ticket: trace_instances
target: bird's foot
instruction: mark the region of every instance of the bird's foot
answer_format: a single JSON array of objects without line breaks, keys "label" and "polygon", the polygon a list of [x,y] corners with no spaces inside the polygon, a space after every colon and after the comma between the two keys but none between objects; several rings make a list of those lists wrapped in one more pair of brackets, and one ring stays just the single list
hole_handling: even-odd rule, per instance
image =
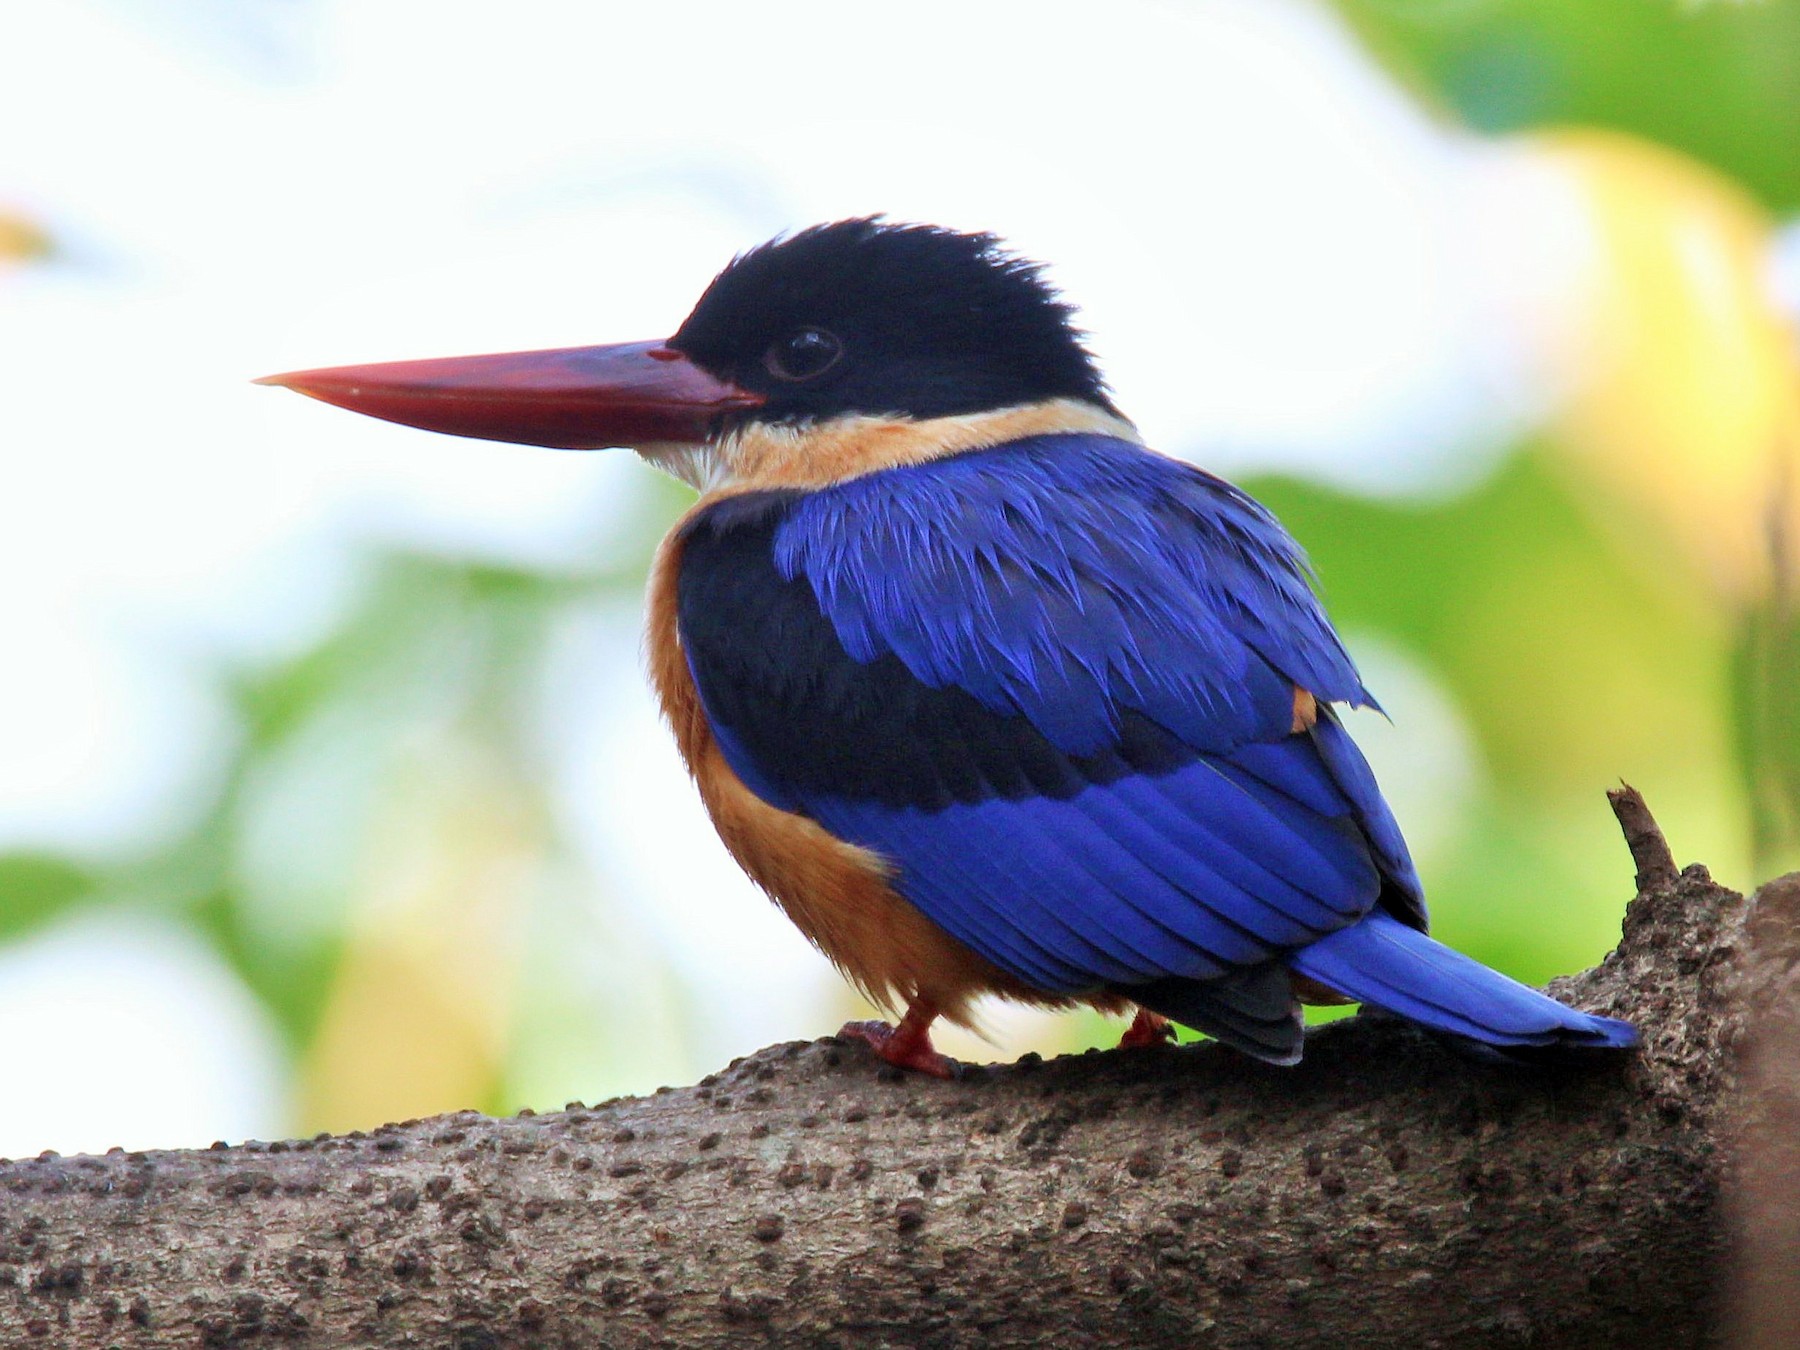
[{"label": "bird's foot", "polygon": [[945,1079],[953,1079],[959,1075],[960,1065],[954,1060],[937,1051],[931,1044],[928,1025],[914,1024],[911,1013],[897,1028],[883,1021],[854,1021],[845,1024],[838,1033],[839,1038],[860,1041],[868,1045],[880,1059],[890,1064]]},{"label": "bird's foot", "polygon": [[1120,1048],[1140,1048],[1176,1041],[1175,1029],[1168,1019],[1141,1007],[1130,1026],[1124,1033],[1119,1043]]}]

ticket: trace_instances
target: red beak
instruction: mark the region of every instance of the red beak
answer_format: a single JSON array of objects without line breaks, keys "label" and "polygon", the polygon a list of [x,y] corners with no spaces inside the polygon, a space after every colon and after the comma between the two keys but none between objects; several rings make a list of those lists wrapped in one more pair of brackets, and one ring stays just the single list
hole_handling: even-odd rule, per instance
[{"label": "red beak", "polygon": [[721,415],[760,406],[765,398],[713,377],[692,364],[684,354],[658,343],[636,343],[307,370],[265,377],[256,383],[282,386],[352,411],[428,430],[469,437],[571,449],[705,441]]}]

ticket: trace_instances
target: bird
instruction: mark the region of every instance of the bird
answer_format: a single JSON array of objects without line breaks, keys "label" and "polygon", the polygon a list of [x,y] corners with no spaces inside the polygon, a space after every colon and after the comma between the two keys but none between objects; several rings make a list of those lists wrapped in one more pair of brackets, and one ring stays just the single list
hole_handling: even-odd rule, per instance
[{"label": "bird", "polygon": [[938,1018],[972,1026],[979,996],[1133,1016],[1121,1045],[1157,1045],[1182,1024],[1259,1061],[1291,1066],[1304,1052],[1303,1003],[1361,1003],[1411,1021],[1475,1054],[1526,1063],[1591,1059],[1636,1043],[1630,1024],[1570,1008],[1430,938],[1423,889],[1399,826],[1339,710],[1377,706],[1324,610],[1304,552],[1268,510],[1223,478],[1151,448],[1116,404],[1074,312],[1044,272],[994,235],[866,216],[811,226],[747,249],[717,274],[671,337],[656,341],[304,370],[263,380],[372,417],[455,435],[570,449],[631,448],[699,493],[656,551],[647,595],[648,665],[664,714],[718,834],[738,863],[859,991],[900,1019],[844,1027],[889,1064],[945,1078],[960,1070],[930,1039]]}]

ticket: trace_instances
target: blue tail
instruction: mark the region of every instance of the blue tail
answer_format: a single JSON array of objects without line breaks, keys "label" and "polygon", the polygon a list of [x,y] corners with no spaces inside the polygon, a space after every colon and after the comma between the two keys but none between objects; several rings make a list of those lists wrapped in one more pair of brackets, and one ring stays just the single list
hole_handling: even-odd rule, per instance
[{"label": "blue tail", "polygon": [[1626,1022],[1579,1012],[1490,969],[1378,910],[1292,955],[1289,968],[1347,996],[1446,1033],[1528,1059],[1567,1050],[1622,1049],[1637,1044],[1636,1031]]}]

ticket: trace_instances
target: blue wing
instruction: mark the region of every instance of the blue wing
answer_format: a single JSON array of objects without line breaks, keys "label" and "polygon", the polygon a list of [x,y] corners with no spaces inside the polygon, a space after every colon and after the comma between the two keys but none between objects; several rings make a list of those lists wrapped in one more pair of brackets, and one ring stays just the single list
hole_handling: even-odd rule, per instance
[{"label": "blue wing", "polygon": [[801,499],[774,538],[776,564],[784,578],[805,577],[850,657],[864,663],[891,652],[926,686],[960,686],[996,715],[1023,714],[1063,752],[1078,755],[1103,749],[1118,736],[1122,712],[1135,709],[1196,749],[1222,750],[1287,734],[1296,683],[1326,702],[1370,703],[1352,663],[1311,592],[1300,550],[1260,505],[1219,479],[1126,442],[1098,436],[1048,436],[852,480]]},{"label": "blue wing", "polygon": [[685,544],[679,597],[682,640],[704,705],[729,762],[754,792],[896,862],[899,890],[940,926],[1025,983],[1056,994],[1115,988],[1274,1059],[1298,1054],[1298,1030],[1280,958],[1364,916],[1383,897],[1411,923],[1423,924],[1419,886],[1403,841],[1358,752],[1329,712],[1308,732],[1292,732],[1296,685],[1324,702],[1371,702],[1311,590],[1299,549],[1260,507],[1223,481],[1118,439],[1054,435],[866,476],[817,492],[731,498],[694,519]]}]

